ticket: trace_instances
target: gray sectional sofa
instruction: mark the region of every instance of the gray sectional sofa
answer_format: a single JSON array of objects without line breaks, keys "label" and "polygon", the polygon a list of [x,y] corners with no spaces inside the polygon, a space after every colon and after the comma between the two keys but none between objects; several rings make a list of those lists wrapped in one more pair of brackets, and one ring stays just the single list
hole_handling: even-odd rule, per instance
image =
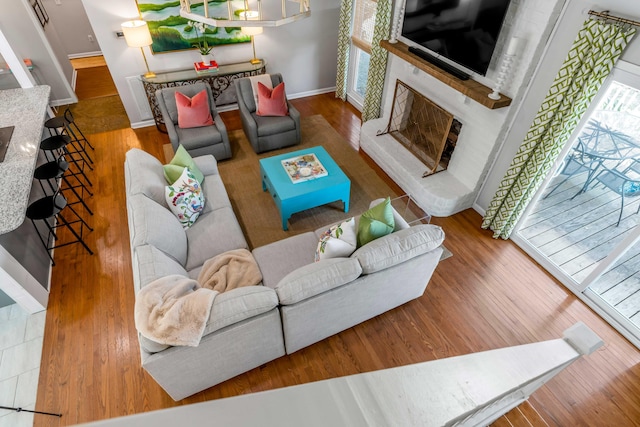
[{"label": "gray sectional sofa", "polygon": [[[174,400],[180,400],[283,355],[291,353],[398,306],[422,295],[442,253],[443,231],[435,225],[410,226],[395,212],[396,228],[393,233],[362,246],[349,257],[313,261],[320,234],[327,228],[294,236],[252,250],[263,278],[261,285],[236,288],[216,296],[200,345],[196,347],[172,347],[160,344],[139,335],[142,366]],[[196,279],[206,260],[229,250],[248,247],[217,169],[216,159],[210,155],[193,158],[205,176],[202,188],[207,202],[203,212],[192,227],[185,231],[166,205],[164,194],[166,183],[160,161],[140,149],[131,149],[126,156],[125,167],[126,197],[135,292],[157,279],[174,274]]]}]

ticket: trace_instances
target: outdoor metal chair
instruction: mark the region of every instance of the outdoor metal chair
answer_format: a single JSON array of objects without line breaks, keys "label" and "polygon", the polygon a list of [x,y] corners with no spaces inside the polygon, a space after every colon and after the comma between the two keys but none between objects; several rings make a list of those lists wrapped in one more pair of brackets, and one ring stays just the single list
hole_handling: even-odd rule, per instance
[{"label": "outdoor metal chair", "polygon": [[559,183],[547,194],[542,198],[544,199],[548,198],[552,193],[573,176],[582,173],[587,173],[585,181],[579,192],[574,195],[571,199],[572,199],[586,190],[592,179],[602,162],[602,159],[595,158],[587,154],[585,146],[580,137],[572,150],[572,151],[565,159],[564,163],[560,169],[559,175],[563,175],[566,177]]},{"label": "outdoor metal chair", "polygon": [[[616,226],[620,224],[625,204],[626,198],[640,196],[640,162],[634,159],[632,163],[622,171],[620,171],[603,166],[603,170],[594,179],[619,195],[621,203],[619,217]],[[640,211],[640,203],[639,205],[636,214]]]},{"label": "outdoor metal chair", "polygon": [[626,158],[631,157],[638,151],[638,146],[632,137],[607,125],[597,120],[593,119],[587,123],[579,137],[589,151],[596,153],[604,157],[613,158]]}]

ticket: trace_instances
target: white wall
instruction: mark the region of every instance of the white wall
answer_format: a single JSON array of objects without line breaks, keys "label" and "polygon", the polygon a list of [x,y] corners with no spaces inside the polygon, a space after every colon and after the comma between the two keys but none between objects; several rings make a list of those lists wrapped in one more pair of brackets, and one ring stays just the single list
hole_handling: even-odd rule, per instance
[{"label": "white wall", "polygon": [[[312,2],[312,12],[309,18],[276,28],[265,28],[263,34],[255,37],[256,54],[267,62],[267,72],[277,72],[282,73],[287,86],[287,94],[291,97],[298,95],[315,93],[335,86],[337,47],[337,32],[340,0],[316,1]],[[116,39],[114,32],[120,30],[121,22],[138,17],[137,4],[131,0],[112,0],[108,2],[88,0],[82,0],[85,9],[132,125],[148,120],[150,116],[139,110],[135,95],[127,82],[127,77],[140,75],[146,71],[140,50],[128,48],[124,39]],[[147,47],[145,49],[150,68],[156,72],[191,68],[198,57],[198,52],[194,50],[157,54],[153,55]],[[217,62],[222,64],[248,61],[253,56],[250,43],[239,45],[228,45],[215,48],[213,53]],[[145,99],[140,100],[138,94],[138,101],[147,104]]]},{"label": "white wall", "polygon": [[41,0],[55,29],[61,45],[66,55],[71,57],[84,56],[88,54],[100,52],[100,47],[95,37],[81,0]]},{"label": "white wall", "polygon": [[56,42],[55,35],[50,42],[45,35],[45,30],[49,32],[50,28],[43,30],[36,18],[28,0],[0,0],[0,28],[4,34],[15,53],[22,58],[31,58],[36,68],[33,73],[39,84],[46,84],[51,86],[51,104],[56,105],[75,102],[77,99],[69,83],[72,72],[72,68],[64,52]]},{"label": "white wall", "polygon": [[[538,71],[531,80],[521,106],[516,113],[494,165],[485,181],[476,201],[476,208],[483,213],[488,207],[503,177],[525,136],[554,78],[583,23],[587,18],[586,12],[590,9],[599,11],[604,10],[609,10],[611,14],[629,17],[636,20],[640,19],[640,2],[626,0],[567,0],[566,9],[557,24],[548,48],[539,64]],[[640,44],[637,34],[623,54],[622,59],[640,66]]]}]

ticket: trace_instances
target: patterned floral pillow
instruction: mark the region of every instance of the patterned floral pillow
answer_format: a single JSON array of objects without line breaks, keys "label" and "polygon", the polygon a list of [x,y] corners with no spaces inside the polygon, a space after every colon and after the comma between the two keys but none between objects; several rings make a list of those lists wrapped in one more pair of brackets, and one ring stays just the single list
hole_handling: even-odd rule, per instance
[{"label": "patterned floral pillow", "polygon": [[355,220],[353,217],[343,222],[333,226],[322,234],[316,250],[315,261],[317,262],[323,259],[342,257],[348,257],[354,252],[357,246],[357,236],[356,231]]},{"label": "patterned floral pillow", "polygon": [[167,203],[170,209],[178,218],[184,229],[186,229],[193,225],[204,207],[205,199],[200,185],[192,172],[186,166],[180,177],[172,185],[165,187],[165,195]]}]

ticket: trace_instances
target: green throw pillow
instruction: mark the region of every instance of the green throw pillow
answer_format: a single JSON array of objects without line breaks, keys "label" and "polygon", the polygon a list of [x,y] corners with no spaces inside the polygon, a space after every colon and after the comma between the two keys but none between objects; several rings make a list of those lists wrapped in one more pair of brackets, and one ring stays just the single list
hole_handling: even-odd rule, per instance
[{"label": "green throw pillow", "polygon": [[196,165],[193,159],[182,145],[180,145],[169,165],[163,166],[164,176],[169,184],[173,184],[182,174],[184,167],[187,167],[201,186],[205,178],[203,174]]},{"label": "green throw pillow", "polygon": [[357,236],[358,248],[380,237],[382,237],[393,232],[395,225],[393,214],[393,210],[390,203],[390,199],[388,196],[383,202],[371,208],[362,214],[359,221]]}]

